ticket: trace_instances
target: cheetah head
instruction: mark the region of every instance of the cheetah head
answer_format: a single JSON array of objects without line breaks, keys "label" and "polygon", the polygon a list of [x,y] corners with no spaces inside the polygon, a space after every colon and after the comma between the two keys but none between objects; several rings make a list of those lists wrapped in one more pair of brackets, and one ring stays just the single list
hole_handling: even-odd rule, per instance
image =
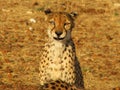
[{"label": "cheetah head", "polygon": [[71,31],[74,26],[74,16],[75,18],[76,14],[69,14],[65,12],[51,12],[50,10],[46,10],[45,13],[46,15],[46,19],[48,27],[48,35],[53,39],[58,41],[59,40],[64,40],[72,38],[71,37]]}]

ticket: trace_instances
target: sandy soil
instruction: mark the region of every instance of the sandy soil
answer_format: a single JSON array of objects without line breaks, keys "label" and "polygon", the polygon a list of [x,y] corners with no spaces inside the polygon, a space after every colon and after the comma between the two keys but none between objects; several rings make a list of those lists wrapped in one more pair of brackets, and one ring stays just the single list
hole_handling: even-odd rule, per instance
[{"label": "sandy soil", "polygon": [[0,0],[0,90],[37,90],[39,85],[38,72],[39,74],[38,65],[40,55],[40,51],[45,41],[46,33],[46,27],[44,20],[44,15],[43,11],[48,8],[54,11],[76,12],[80,15],[76,18],[75,25],[72,36],[76,46],[77,55],[80,62],[84,78],[86,90],[111,90],[114,88],[120,87],[120,0],[64,0]]}]

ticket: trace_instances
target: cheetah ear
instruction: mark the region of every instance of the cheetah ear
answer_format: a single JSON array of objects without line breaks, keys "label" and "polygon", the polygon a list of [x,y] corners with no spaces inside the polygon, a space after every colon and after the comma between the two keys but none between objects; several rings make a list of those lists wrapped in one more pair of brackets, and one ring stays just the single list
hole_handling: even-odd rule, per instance
[{"label": "cheetah ear", "polygon": [[51,13],[53,12],[49,9],[47,9],[43,12],[47,15]]},{"label": "cheetah ear", "polygon": [[53,12],[49,9],[45,9],[47,10],[44,10],[45,16],[45,21],[47,21],[48,17],[49,14]]},{"label": "cheetah ear", "polygon": [[78,14],[77,12],[71,12],[70,14],[73,19],[77,18]]}]

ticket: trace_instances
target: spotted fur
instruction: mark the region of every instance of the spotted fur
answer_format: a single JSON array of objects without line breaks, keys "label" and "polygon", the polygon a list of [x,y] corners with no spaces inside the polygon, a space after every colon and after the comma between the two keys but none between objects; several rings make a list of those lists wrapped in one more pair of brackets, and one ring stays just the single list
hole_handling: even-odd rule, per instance
[{"label": "spotted fur", "polygon": [[60,80],[55,80],[57,81],[51,81],[53,82],[46,83],[42,86],[41,86],[40,90],[83,90],[81,89],[76,88],[74,85],[71,85],[67,83]]}]

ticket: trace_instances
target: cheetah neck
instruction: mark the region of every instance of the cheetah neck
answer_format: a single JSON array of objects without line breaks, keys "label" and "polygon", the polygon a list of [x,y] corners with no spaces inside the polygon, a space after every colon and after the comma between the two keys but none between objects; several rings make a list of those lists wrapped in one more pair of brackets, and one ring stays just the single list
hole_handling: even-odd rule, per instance
[{"label": "cheetah neck", "polygon": [[48,43],[47,42],[48,46],[49,46],[51,47],[47,48],[47,51],[50,52],[48,56],[53,62],[55,62],[60,63],[61,61],[62,59],[63,61],[63,56],[65,56],[64,50],[65,52],[66,49],[66,47],[67,49],[69,45],[69,49],[72,49],[71,51],[73,51],[73,50],[72,46],[73,48],[74,44],[72,40],[73,39],[68,40],[64,41],[66,40],[62,41],[61,39],[61,41],[53,40],[50,39]]},{"label": "cheetah neck", "polygon": [[53,60],[55,60],[60,61],[57,59],[61,59],[62,57],[63,52],[65,48],[65,45],[64,44],[60,42],[55,41],[51,43],[52,47],[50,49],[52,55],[51,55]]}]

